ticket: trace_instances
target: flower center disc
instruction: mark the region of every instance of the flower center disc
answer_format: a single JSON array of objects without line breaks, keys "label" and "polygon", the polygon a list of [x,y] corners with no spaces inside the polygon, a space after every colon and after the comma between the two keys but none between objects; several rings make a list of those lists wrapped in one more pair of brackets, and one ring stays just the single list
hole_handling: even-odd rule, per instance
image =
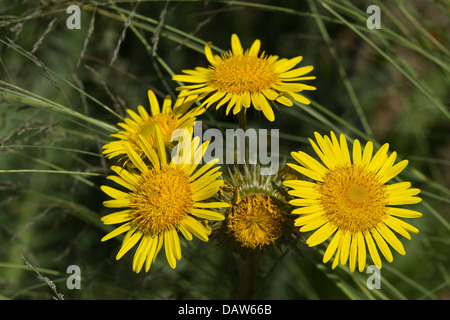
[{"label": "flower center disc", "polygon": [[323,183],[318,185],[319,191],[321,195],[321,201],[327,218],[338,227],[346,231],[355,232],[362,232],[371,229],[381,222],[386,215],[385,210],[387,199],[384,187],[379,182],[374,172],[367,171],[363,168],[350,166],[334,168],[325,177]]},{"label": "flower center disc", "polygon": [[135,222],[140,230],[148,234],[153,235],[160,234],[165,231],[172,228],[177,228],[181,221],[185,218],[192,208],[193,205],[192,194],[188,176],[180,171],[170,167],[165,167],[160,170],[152,169],[142,175],[139,185],[133,193],[130,205]]},{"label": "flower center disc", "polygon": [[226,220],[228,228],[233,234],[236,240],[246,247],[250,247],[254,249],[271,243],[281,236],[283,223],[284,219],[279,208],[273,203],[269,196],[262,194],[251,194],[243,197],[241,202],[233,206],[229,215]]},{"label": "flower center disc", "polygon": [[141,150],[140,146],[138,142],[138,135],[140,134],[144,137],[149,141],[151,145],[156,145],[152,136],[154,127],[156,124],[160,127],[163,139],[165,143],[171,142],[171,136],[173,132],[177,127],[178,119],[173,113],[167,114],[161,114],[161,113],[151,117],[139,124],[139,126],[136,131],[136,133],[131,133],[129,140],[135,150]]},{"label": "flower center disc", "polygon": [[354,184],[350,185],[347,191],[347,195],[348,199],[354,203],[362,203],[366,201],[368,194],[367,190],[364,187],[357,184]]},{"label": "flower center disc", "polygon": [[224,56],[222,62],[214,67],[211,67],[212,72],[208,80],[209,85],[218,90],[234,94],[238,94],[259,92],[262,90],[270,88],[278,80],[278,76],[273,69],[267,59],[262,56],[260,58],[246,54],[238,56],[233,56],[230,52]]}]

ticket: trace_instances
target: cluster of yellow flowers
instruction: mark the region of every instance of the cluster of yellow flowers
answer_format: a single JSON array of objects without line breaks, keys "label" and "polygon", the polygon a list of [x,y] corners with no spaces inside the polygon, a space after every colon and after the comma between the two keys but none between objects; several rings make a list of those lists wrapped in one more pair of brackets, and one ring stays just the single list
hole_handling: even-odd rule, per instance
[{"label": "cluster of yellow flowers", "polygon": [[[363,271],[366,263],[367,250],[375,265],[381,268],[382,264],[378,249],[389,263],[394,259],[390,247],[405,255],[405,249],[394,232],[410,239],[409,232],[418,233],[417,229],[399,218],[413,218],[422,216],[419,212],[394,206],[419,203],[422,199],[416,196],[420,191],[407,182],[387,183],[401,172],[407,165],[407,159],[396,163],[396,152],[388,153],[389,144],[384,144],[373,156],[374,146],[369,140],[364,147],[354,139],[351,156],[344,134],[324,136],[314,132],[315,140],[309,139],[318,159],[301,151],[290,153],[296,162],[287,164],[294,171],[281,170],[273,176],[261,176],[258,166],[251,167],[246,164],[222,175],[217,158],[204,164],[200,162],[210,141],[202,142],[193,135],[194,121],[211,106],[218,108],[226,105],[226,113],[243,115],[252,106],[270,121],[276,120],[272,105],[277,103],[290,107],[294,101],[305,104],[311,102],[299,92],[317,89],[298,81],[315,80],[315,76],[304,76],[313,70],[312,66],[297,67],[303,57],[285,59],[260,53],[260,40],[255,40],[249,49],[244,50],[237,35],[231,36],[231,50],[220,56],[212,54],[211,43],[205,45],[205,55],[210,64],[208,68],[198,67],[193,70],[183,70],[183,74],[173,76],[173,80],[190,83],[177,88],[180,92],[174,105],[168,95],[164,100],[161,108],[155,93],[148,91],[150,113],[142,106],[138,106],[137,111],[128,110],[129,117],[117,125],[124,129],[111,136],[117,139],[104,145],[104,155],[110,159],[116,158],[119,164],[111,166],[114,175],[107,177],[124,189],[102,186],[102,190],[113,199],[104,202],[104,206],[120,210],[102,217],[104,224],[121,224],[116,229],[103,237],[104,241],[125,233],[116,259],[120,258],[138,243],[133,260],[133,271],[149,270],[163,246],[169,264],[173,269],[181,256],[180,236],[189,241],[194,235],[204,242],[215,236],[222,244],[230,244],[229,248],[241,250],[261,250],[275,244],[294,242],[304,237],[307,245],[312,246],[327,243],[323,259],[324,264],[334,256],[332,268],[348,262],[351,270]],[[171,139],[173,131],[184,128],[190,135],[181,137],[176,146]]]}]

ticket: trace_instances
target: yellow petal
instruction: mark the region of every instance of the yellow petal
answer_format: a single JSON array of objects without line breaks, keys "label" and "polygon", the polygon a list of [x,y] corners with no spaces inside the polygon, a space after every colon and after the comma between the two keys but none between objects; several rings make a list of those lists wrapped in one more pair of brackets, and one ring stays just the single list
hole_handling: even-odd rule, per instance
[{"label": "yellow petal", "polygon": [[187,216],[181,223],[186,230],[194,235],[201,240],[207,242],[208,240],[208,231],[200,222],[193,218],[189,216]]},{"label": "yellow petal", "polygon": [[130,173],[125,169],[121,167],[117,166],[111,166],[111,169],[123,179],[128,182],[134,186],[136,186],[138,183],[138,179]]},{"label": "yellow petal", "polygon": [[405,218],[417,218],[422,216],[423,215],[419,212],[413,210],[401,208],[389,207],[387,209],[387,213],[391,215],[392,215]]},{"label": "yellow petal", "polygon": [[388,243],[398,252],[402,255],[406,254],[405,253],[404,247],[402,244],[395,235],[384,223],[380,223],[377,227],[377,229],[379,232],[387,242]]},{"label": "yellow petal", "polygon": [[326,223],[316,231],[308,238],[306,242],[310,247],[315,246],[325,241],[336,231],[337,227],[335,226],[331,223]]},{"label": "yellow petal", "polygon": [[133,259],[133,264],[132,268],[134,272],[139,273],[141,270],[143,266],[146,259],[147,255],[148,246],[150,242],[149,240],[150,238],[146,236],[144,236],[141,241],[137,249]]},{"label": "yellow petal", "polygon": [[395,165],[391,168],[386,171],[382,177],[380,182],[383,184],[387,182],[391,179],[398,175],[408,164],[408,160],[403,160]]},{"label": "yellow petal", "polygon": [[233,55],[238,56],[243,55],[243,49],[240,41],[237,35],[236,34],[232,34],[231,41],[231,46],[233,54]]},{"label": "yellow petal", "polygon": [[304,152],[300,151],[296,153],[292,152],[291,154],[295,160],[296,160],[301,164],[307,168],[317,173],[322,177],[325,176],[328,170],[324,167],[316,160]]},{"label": "yellow petal", "polygon": [[245,92],[242,96],[242,106],[246,108],[249,108],[251,104],[251,96],[249,92]]},{"label": "yellow petal", "polygon": [[300,103],[305,105],[309,105],[311,103],[309,99],[308,99],[302,95],[297,93],[291,92],[290,91],[287,95],[292,98],[296,101]]},{"label": "yellow petal", "polygon": [[155,124],[153,136],[154,134],[154,136],[157,149],[159,157],[159,160],[161,164],[161,167],[167,164],[167,158],[166,153],[164,140],[159,126]]},{"label": "yellow petal", "polygon": [[152,164],[154,168],[158,169],[162,166],[160,166],[160,162],[158,158],[158,156],[151,144],[142,135],[138,135],[138,137],[139,143],[141,147],[145,154]]},{"label": "yellow petal", "polygon": [[384,174],[386,172],[391,168],[395,161],[397,156],[397,154],[395,151],[391,153],[391,154],[384,162],[381,167],[377,173],[378,176],[382,177]]},{"label": "yellow petal", "polygon": [[280,73],[282,73],[293,68],[294,67],[299,63],[301,62],[303,58],[302,56],[300,56],[290,59],[281,59],[277,61],[274,65],[274,68],[275,72]]},{"label": "yellow petal", "polygon": [[345,136],[346,135],[341,134],[340,137],[340,147],[343,160],[344,163],[349,164],[351,163],[348,146],[347,143]]},{"label": "yellow petal", "polygon": [[286,186],[293,188],[299,187],[308,188],[313,188],[317,185],[315,183],[303,180],[286,180],[282,183]]},{"label": "yellow petal", "polygon": [[331,161],[329,157],[325,156],[325,155],[312,139],[308,138],[309,141],[314,150],[319,157],[325,165],[326,166],[330,169],[334,168],[335,167],[335,163],[332,161]]},{"label": "yellow petal", "polygon": [[234,106],[235,105],[237,100],[239,96],[236,94],[231,94],[231,99],[230,99],[225,111],[226,115],[228,115],[230,111]]},{"label": "yellow petal", "polygon": [[103,237],[101,240],[103,242],[115,237],[118,235],[128,231],[131,229],[131,223],[127,223],[120,226]]},{"label": "yellow petal", "polygon": [[315,68],[312,66],[306,66],[299,68],[279,74],[281,75],[278,76],[283,79],[286,78],[290,78],[299,77],[304,75],[312,71]]},{"label": "yellow petal", "polygon": [[359,272],[363,272],[365,267],[366,261],[366,248],[364,240],[364,237],[362,232],[358,232],[357,234],[358,248],[358,270]]},{"label": "yellow petal", "polygon": [[290,200],[289,203],[295,206],[307,206],[316,205],[320,204],[320,200],[314,199],[292,199],[294,200]]},{"label": "yellow petal", "polygon": [[101,218],[102,222],[107,225],[121,223],[133,219],[132,215],[130,214],[132,210],[123,210],[105,216]]},{"label": "yellow petal", "polygon": [[170,266],[174,269],[176,268],[176,259],[174,254],[173,249],[172,239],[170,231],[166,231],[165,233],[164,231],[164,246],[167,260]]},{"label": "yellow petal", "polygon": [[371,161],[367,168],[371,171],[375,171],[375,172],[379,170],[388,157],[387,156],[387,152],[389,147],[389,143],[385,143],[377,152]]},{"label": "yellow petal", "polygon": [[379,268],[383,267],[382,266],[382,263],[379,255],[377,249],[376,245],[369,231],[365,231],[364,233],[364,237],[366,241],[369,252],[370,255],[375,265]]},{"label": "yellow petal", "polygon": [[156,257],[160,250],[162,246],[163,241],[159,236],[155,236],[153,237],[149,237],[148,242],[149,242],[147,251],[147,255],[145,264],[145,268],[146,272],[148,272],[150,268],[152,263],[155,261]]},{"label": "yellow petal", "polygon": [[143,173],[147,172],[148,171],[148,167],[147,166],[140,157],[133,149],[129,143],[125,143],[125,149],[127,153],[128,156],[135,166]]},{"label": "yellow petal", "polygon": [[124,187],[132,191],[135,190],[135,186],[127,181],[118,176],[108,176],[107,179],[111,180]]},{"label": "yellow petal", "polygon": [[344,233],[342,241],[340,248],[341,248],[340,257],[340,263],[344,266],[347,262],[349,256],[351,239],[351,233],[349,232],[345,232],[347,233]]},{"label": "yellow petal", "polygon": [[194,207],[203,208],[221,208],[228,207],[232,206],[228,203],[224,202],[196,202],[195,204],[194,202]]},{"label": "yellow petal", "polygon": [[171,107],[172,103],[172,99],[170,95],[166,95],[166,96],[163,101],[163,105],[162,108],[161,113],[165,114],[169,114],[172,113],[172,109]]},{"label": "yellow petal", "polygon": [[248,54],[250,56],[257,56],[259,52],[261,44],[260,40],[258,39],[256,39],[251,46],[249,51]]},{"label": "yellow petal", "polygon": [[230,100],[233,95],[234,94],[228,93],[227,93],[223,99],[216,105],[216,110],[218,109],[224,104]]},{"label": "yellow petal", "polygon": [[411,185],[411,183],[409,182],[399,182],[401,183],[396,183],[388,185],[385,185],[386,189],[386,191],[390,194],[394,192],[396,192],[400,190],[404,190],[408,189]]},{"label": "yellow petal", "polygon": [[[328,141],[318,133],[314,132],[315,137],[318,145],[324,156],[324,157],[328,159],[328,164],[324,162],[330,169],[336,167],[339,163],[336,158],[331,143],[328,138]],[[325,160],[321,158],[323,162]]]},{"label": "yellow petal", "polygon": [[353,164],[358,167],[361,163],[361,146],[359,140],[355,139],[353,143],[353,148],[352,152],[353,152],[352,156],[353,160]]},{"label": "yellow petal", "polygon": [[195,193],[210,185],[210,183],[216,180],[222,173],[220,172],[214,172],[221,168],[220,167],[216,167],[206,173],[195,181],[191,183],[191,187],[194,193]]},{"label": "yellow petal", "polygon": [[[295,220],[294,225],[298,227],[301,226],[309,224],[314,221],[320,219],[323,215],[323,213],[319,211],[320,212],[315,212],[308,214],[304,214],[300,217]],[[318,227],[315,227],[310,230],[316,229]],[[310,207],[305,207],[308,208]]]},{"label": "yellow petal", "polygon": [[370,141],[366,143],[366,144],[363,151],[363,157],[362,155],[361,165],[368,165],[371,159],[373,150],[373,143]]},{"label": "yellow petal", "polygon": [[193,194],[192,199],[194,201],[202,201],[208,199],[218,192],[220,188],[223,184],[223,180],[217,180],[213,182],[208,186]]},{"label": "yellow petal", "polygon": [[142,232],[137,231],[139,232],[135,232],[130,238],[126,239],[124,237],[124,240],[121,248],[116,256],[116,260],[118,260],[126,253],[139,241],[143,234],[142,233]]},{"label": "yellow petal", "polygon": [[193,239],[192,234],[185,228],[183,224],[180,224],[179,229],[185,238],[190,241]]},{"label": "yellow petal", "polygon": [[143,121],[148,120],[149,116],[145,108],[141,105],[138,106],[138,111]]},{"label": "yellow petal", "polygon": [[108,186],[101,186],[101,190],[111,197],[115,199],[128,199],[132,196],[128,193],[126,193],[110,187]]},{"label": "yellow petal", "polygon": [[197,179],[207,171],[213,167],[219,160],[218,158],[217,158],[210,161],[206,164],[202,166],[196,172],[190,176],[190,181],[193,181]]},{"label": "yellow petal", "polygon": [[129,207],[130,203],[130,199],[115,199],[113,200],[108,200],[103,202],[103,206],[110,208],[118,208]]},{"label": "yellow petal", "polygon": [[[329,220],[323,217],[325,216],[322,215],[318,215],[317,219],[309,219],[311,220],[305,222],[303,226],[300,228],[300,232],[306,232],[318,229],[319,228],[325,224],[329,222]],[[303,216],[295,220],[295,225],[298,226],[300,225],[298,221],[305,220],[303,219],[307,216]],[[309,244],[308,240],[306,244]],[[310,216],[312,215],[307,215]]]},{"label": "yellow petal", "polygon": [[151,110],[152,116],[154,116],[160,113],[160,109],[158,101],[153,91],[152,90],[148,90],[148,96]]},{"label": "yellow petal", "polygon": [[178,234],[175,229],[171,229],[167,232],[169,232],[172,239],[171,241],[173,250],[174,256],[177,260],[180,260],[181,258],[181,250],[180,243],[179,239]]},{"label": "yellow petal", "polygon": [[237,97],[233,110],[233,114],[235,115],[239,113],[241,111],[242,107],[242,95],[237,95]]},{"label": "yellow petal", "polygon": [[317,199],[321,198],[321,194],[318,192],[313,188],[295,188],[294,190],[288,191],[288,194],[298,197],[308,199]]},{"label": "yellow petal", "polygon": [[324,263],[328,262],[336,251],[338,247],[342,240],[342,232],[338,230],[329,244],[324,254],[323,259],[323,263]]},{"label": "yellow petal", "polygon": [[[206,82],[206,80],[204,77],[188,75],[177,75],[173,77],[173,80],[184,82],[193,83],[199,83],[201,84]],[[154,112],[156,111],[156,107],[154,110],[152,109],[153,116],[155,116]],[[199,87],[201,87],[200,85]]]},{"label": "yellow petal", "polygon": [[402,221],[392,216],[389,216],[383,220],[386,225],[393,230],[399,234],[410,240],[411,238],[410,234],[404,229],[398,221]]},{"label": "yellow petal", "polygon": [[288,167],[289,166],[300,173],[315,180],[319,181],[323,181],[323,180],[322,176],[318,173],[309,169],[303,167],[298,165],[287,163]]},{"label": "yellow petal", "polygon": [[132,118],[136,123],[141,123],[142,121],[142,119],[137,113],[130,109],[127,109],[127,112]]},{"label": "yellow petal", "polygon": [[211,48],[212,43],[211,42],[207,42],[205,46],[205,55],[207,59],[213,66],[217,65],[217,62],[212,53]]},{"label": "yellow petal", "polygon": [[354,272],[356,265],[357,256],[358,248],[357,233],[356,233],[352,235],[350,250],[350,256],[349,263],[350,271],[353,272]]},{"label": "yellow petal", "polygon": [[206,108],[207,108],[212,104],[223,98],[227,92],[217,91],[202,103],[205,107]]},{"label": "yellow petal", "polygon": [[300,208],[299,208],[292,210],[292,214],[307,214],[307,215],[319,212],[323,213],[323,206],[321,205],[312,205]]},{"label": "yellow petal", "polygon": [[273,122],[275,118],[273,110],[269,103],[262,93],[258,93],[257,98],[256,98],[261,109],[266,118],[270,121]]},{"label": "yellow petal", "polygon": [[191,212],[193,212],[191,213],[199,218],[209,220],[220,221],[224,220],[224,216],[221,214],[217,212],[210,210],[199,209],[193,208]]},{"label": "yellow petal", "polygon": [[371,230],[371,233],[378,247],[381,251],[383,255],[389,263],[393,261],[393,257],[391,252],[387,244],[383,238],[379,233],[376,228]]},{"label": "yellow petal", "polygon": [[346,162],[339,143],[334,132],[330,131],[331,140],[326,136],[325,135],[325,140],[331,150],[332,150],[338,165],[343,165],[347,164]]}]

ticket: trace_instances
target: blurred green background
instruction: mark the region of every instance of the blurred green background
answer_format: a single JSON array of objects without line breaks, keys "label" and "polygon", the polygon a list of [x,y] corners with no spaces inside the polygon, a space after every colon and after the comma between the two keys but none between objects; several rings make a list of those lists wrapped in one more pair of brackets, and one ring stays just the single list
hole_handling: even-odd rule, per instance
[{"label": "blurred green background", "polygon": [[[248,113],[249,128],[280,128],[280,157],[287,160],[291,151],[312,151],[306,140],[316,131],[326,135],[331,130],[364,141],[370,139],[379,144],[390,142],[390,149],[411,162],[400,178],[421,189],[423,202],[411,208],[423,213],[423,217],[409,222],[421,230],[409,240],[401,239],[407,252],[405,256],[394,253],[394,263],[383,262],[381,290],[369,290],[366,286],[367,273],[350,273],[346,267],[334,269],[321,263],[320,248],[309,248],[304,244],[266,252],[256,270],[254,291],[250,297],[258,299],[450,299],[449,254],[450,165],[449,56],[449,4],[445,1],[241,1],[40,1],[0,0],[0,299],[50,299],[58,294],[31,268],[25,265],[22,256],[55,286],[55,290],[67,299],[235,299],[240,280],[236,258],[213,244],[195,241],[183,243],[182,258],[174,271],[169,266],[162,251],[149,273],[134,274],[131,269],[132,253],[115,261],[120,241],[99,242],[109,229],[98,219],[111,211],[101,206],[107,195],[100,191],[111,164],[101,154],[101,146],[107,142],[127,108],[148,107],[147,90],[153,89],[161,99],[168,93],[175,98],[177,84],[171,80],[172,74],[208,64],[203,52],[204,43],[212,40],[215,50],[229,50],[231,33],[238,34],[245,49],[256,39],[262,40],[261,52],[288,58],[303,55],[301,66],[313,65],[316,80],[307,82],[318,89],[307,93],[312,102],[310,106],[281,107],[275,111],[276,120],[272,123],[254,111]],[[207,126],[223,128],[236,126],[236,119],[212,108],[200,118]],[[81,270],[81,290],[69,290],[66,285],[68,265],[78,265]],[[381,29],[368,30],[366,9],[373,3],[381,8]],[[81,7],[81,29],[67,29],[66,20],[71,16],[65,11],[71,3]]]}]

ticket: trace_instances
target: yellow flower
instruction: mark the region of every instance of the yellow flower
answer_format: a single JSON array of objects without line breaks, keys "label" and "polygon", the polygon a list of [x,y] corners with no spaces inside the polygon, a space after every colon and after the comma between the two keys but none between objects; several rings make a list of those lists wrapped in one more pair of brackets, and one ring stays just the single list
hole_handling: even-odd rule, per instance
[{"label": "yellow flower", "polygon": [[200,107],[196,107],[189,110],[195,100],[191,98],[181,98],[177,100],[172,109],[172,101],[169,95],[165,97],[161,110],[157,99],[153,91],[149,90],[148,95],[150,105],[151,117],[144,107],[140,105],[137,109],[138,113],[128,109],[127,112],[131,118],[124,118],[124,123],[118,123],[124,130],[110,136],[120,139],[119,140],[110,142],[103,146],[103,152],[109,159],[118,156],[126,156],[125,144],[129,143],[135,152],[142,156],[143,153],[138,142],[138,136],[141,135],[153,146],[155,145],[152,135],[155,125],[159,125],[163,140],[166,145],[171,145],[171,137],[173,132],[177,129],[186,129],[192,132],[194,123],[196,117],[204,112],[206,108]]},{"label": "yellow flower", "polygon": [[[103,202],[104,206],[110,208],[120,208],[120,211],[107,215],[101,219],[106,224],[122,224],[119,227],[101,239],[105,241],[125,232],[121,248],[116,257],[117,261],[121,257],[140,241],[133,260],[133,270],[138,273],[145,264],[145,271],[149,270],[163,244],[167,260],[172,268],[176,268],[176,260],[181,259],[181,250],[178,230],[188,240],[192,240],[194,235],[202,241],[208,241],[209,229],[201,223],[198,219],[219,221],[224,219],[223,215],[210,209],[230,206],[224,202],[204,202],[216,194],[224,181],[216,179],[222,174],[217,171],[218,167],[213,167],[218,159],[213,160],[197,169],[209,142],[200,145],[199,138],[190,139],[184,138],[178,146],[191,152],[185,152],[182,157],[183,161],[168,161],[161,131],[156,125],[153,136],[156,144],[156,148],[151,146],[147,138],[139,134],[137,138],[145,156],[143,160],[128,142],[123,145],[136,170],[132,172],[117,166],[110,167],[117,175],[110,176],[109,179],[128,189],[126,192],[107,186],[100,187],[104,192],[114,199]],[[149,160],[151,167],[146,164]]]},{"label": "yellow flower", "polygon": [[287,194],[285,187],[281,185],[282,176],[278,174],[265,176],[261,174],[259,165],[251,166],[244,165],[243,168],[235,167],[225,179],[225,187],[221,194],[223,199],[230,203],[230,207],[227,211],[226,218],[220,229],[214,233],[219,243],[236,252],[248,253],[255,249],[262,249],[288,242],[294,235],[293,220],[290,214],[291,208],[286,199]]},{"label": "yellow flower", "polygon": [[263,193],[256,193],[254,194],[244,195],[239,203],[232,205],[230,212],[226,219],[228,230],[239,244],[244,247],[248,247],[254,249],[273,244],[276,240],[282,236],[283,227],[286,222],[277,204],[267,195]]},{"label": "yellow flower", "polygon": [[205,47],[205,55],[210,64],[209,68],[198,67],[194,70],[182,70],[186,74],[173,76],[173,80],[194,83],[194,84],[177,88],[180,92],[180,97],[191,96],[198,96],[198,101],[209,96],[203,103],[207,108],[217,101],[216,110],[227,102],[226,115],[232,108],[235,115],[243,108],[248,108],[252,105],[257,110],[262,111],[268,120],[274,121],[274,113],[269,101],[276,101],[287,106],[293,106],[292,99],[304,104],[310,104],[309,100],[299,93],[304,90],[315,90],[315,87],[300,83],[296,81],[313,80],[316,76],[303,76],[313,70],[313,66],[308,66],[292,69],[303,60],[301,56],[290,59],[279,59],[278,56],[266,55],[264,52],[258,56],[261,44],[259,40],[255,40],[250,48],[244,51],[237,35],[233,34],[231,38],[231,50],[221,56],[213,55],[211,49],[211,43],[207,43]]},{"label": "yellow flower", "polygon": [[388,156],[388,143],[384,144],[372,158],[373,143],[369,141],[362,152],[359,140],[354,140],[351,159],[345,136],[340,134],[340,141],[331,131],[331,138],[315,133],[317,144],[309,138],[312,146],[324,165],[303,152],[293,152],[292,156],[301,165],[287,164],[298,172],[316,181],[287,180],[283,184],[294,189],[288,192],[299,199],[290,200],[291,205],[300,206],[291,213],[301,215],[295,222],[302,232],[315,231],[305,242],[310,246],[315,246],[326,241],[334,234],[324,254],[323,263],[328,262],[334,254],[333,269],[339,262],[344,265],[349,261],[350,270],[354,272],[357,262],[359,271],[363,272],[366,262],[366,247],[375,265],[381,268],[382,263],[377,248],[389,262],[393,262],[393,256],[388,244],[401,254],[405,254],[404,247],[393,231],[411,240],[409,232],[418,233],[418,229],[398,218],[416,218],[421,216],[420,212],[394,206],[419,203],[421,198],[414,196],[421,192],[416,188],[410,188],[411,183],[403,182],[386,184],[406,167],[408,161],[404,160],[394,165],[397,155],[395,151]]}]

